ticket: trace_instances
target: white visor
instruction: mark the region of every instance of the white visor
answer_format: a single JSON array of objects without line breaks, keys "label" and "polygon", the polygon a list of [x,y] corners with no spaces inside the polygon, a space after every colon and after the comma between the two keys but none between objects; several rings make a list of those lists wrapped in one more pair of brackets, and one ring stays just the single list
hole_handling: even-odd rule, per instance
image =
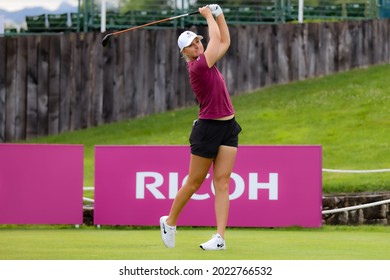
[{"label": "white visor", "polygon": [[189,46],[195,38],[203,39],[203,36],[195,34],[194,32],[190,31],[185,31],[179,36],[178,41],[178,45],[180,49],[180,52],[182,52],[184,48]]}]

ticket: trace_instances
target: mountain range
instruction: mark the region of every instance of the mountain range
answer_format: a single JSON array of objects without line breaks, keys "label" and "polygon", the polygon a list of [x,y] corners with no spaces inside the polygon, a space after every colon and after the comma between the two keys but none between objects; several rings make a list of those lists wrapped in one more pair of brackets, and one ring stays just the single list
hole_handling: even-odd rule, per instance
[{"label": "mountain range", "polygon": [[55,10],[50,10],[40,7],[28,8],[13,12],[11,12],[4,10],[0,9],[0,15],[4,15],[6,26],[14,27],[18,27],[24,25],[25,23],[25,17],[28,16],[33,16],[45,14],[60,14],[73,12],[77,12],[78,8],[79,7],[71,5],[68,3],[64,2]]}]

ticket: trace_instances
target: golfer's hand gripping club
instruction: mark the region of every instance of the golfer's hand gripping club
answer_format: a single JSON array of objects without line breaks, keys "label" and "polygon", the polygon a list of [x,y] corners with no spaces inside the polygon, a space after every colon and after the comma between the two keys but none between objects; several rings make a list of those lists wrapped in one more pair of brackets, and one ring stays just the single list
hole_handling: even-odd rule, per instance
[{"label": "golfer's hand gripping club", "polygon": [[218,4],[209,4],[208,6],[215,18],[216,17],[217,17],[223,13],[222,9],[221,8]]}]

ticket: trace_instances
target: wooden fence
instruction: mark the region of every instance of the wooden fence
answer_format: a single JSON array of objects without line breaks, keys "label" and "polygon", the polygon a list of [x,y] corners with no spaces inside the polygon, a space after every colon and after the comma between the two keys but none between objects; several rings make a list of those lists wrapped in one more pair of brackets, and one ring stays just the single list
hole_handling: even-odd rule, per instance
[{"label": "wooden fence", "polygon": [[[155,113],[196,104],[190,88],[184,60],[180,56],[176,42],[182,30],[168,29],[152,30],[146,29],[126,33],[113,38],[111,46],[105,49],[101,45],[102,33],[73,33],[58,35],[35,35],[0,38],[0,142],[9,142],[65,132]],[[368,20],[361,21],[322,23],[230,26],[232,43],[228,53],[218,64],[225,77],[229,90],[233,96],[271,85],[321,76],[354,68],[390,62],[390,20]],[[208,35],[204,26],[192,27],[195,32]]]}]

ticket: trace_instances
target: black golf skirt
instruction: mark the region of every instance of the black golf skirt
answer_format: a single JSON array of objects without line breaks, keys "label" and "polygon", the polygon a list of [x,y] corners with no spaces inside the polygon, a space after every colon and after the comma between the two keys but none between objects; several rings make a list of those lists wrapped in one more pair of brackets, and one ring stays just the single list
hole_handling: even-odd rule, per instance
[{"label": "black golf skirt", "polygon": [[226,146],[238,147],[238,136],[242,129],[236,120],[233,118],[229,120],[215,120],[201,119],[194,121],[194,122],[189,140],[192,154],[207,158],[214,158],[217,156],[219,147],[223,145]]}]

